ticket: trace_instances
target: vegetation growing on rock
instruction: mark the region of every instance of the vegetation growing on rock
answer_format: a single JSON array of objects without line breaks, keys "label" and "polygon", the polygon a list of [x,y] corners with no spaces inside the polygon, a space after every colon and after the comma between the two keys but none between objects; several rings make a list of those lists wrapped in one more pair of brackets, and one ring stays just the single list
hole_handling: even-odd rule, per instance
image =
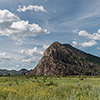
[{"label": "vegetation growing on rock", "polygon": [[39,62],[37,66],[31,71],[28,73],[26,74],[32,75],[30,74],[43,75],[64,75],[62,74],[69,75],[99,75],[100,73],[100,58],[84,52],[75,48],[68,44],[60,44],[59,42],[55,42],[49,46],[44,53],[43,57],[42,58]]}]

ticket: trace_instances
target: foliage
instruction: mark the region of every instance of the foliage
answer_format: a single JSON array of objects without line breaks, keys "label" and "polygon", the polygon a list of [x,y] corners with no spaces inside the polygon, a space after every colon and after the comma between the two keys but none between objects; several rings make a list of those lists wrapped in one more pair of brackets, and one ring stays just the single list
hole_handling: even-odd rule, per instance
[{"label": "foliage", "polygon": [[18,71],[14,70],[12,70],[0,69],[0,77],[2,75],[6,75],[10,76],[11,75],[26,75],[24,74],[28,72],[28,70],[26,69],[22,69]]},{"label": "foliage", "polygon": [[[26,76],[22,75],[24,76],[1,76],[0,79],[0,100],[99,100],[100,98],[100,76],[67,76],[61,75],[63,76],[35,76],[37,75]],[[36,77],[38,78],[35,78]]]}]

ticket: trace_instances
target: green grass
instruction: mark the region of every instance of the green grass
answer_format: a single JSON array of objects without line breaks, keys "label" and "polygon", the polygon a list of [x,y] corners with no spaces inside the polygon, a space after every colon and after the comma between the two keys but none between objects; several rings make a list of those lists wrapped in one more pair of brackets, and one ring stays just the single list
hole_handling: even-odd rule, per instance
[{"label": "green grass", "polygon": [[0,100],[100,100],[100,77],[98,76],[68,76],[64,77],[60,76],[47,76],[49,77],[43,76],[28,76],[28,78],[26,78],[26,76],[4,76],[0,77]]}]

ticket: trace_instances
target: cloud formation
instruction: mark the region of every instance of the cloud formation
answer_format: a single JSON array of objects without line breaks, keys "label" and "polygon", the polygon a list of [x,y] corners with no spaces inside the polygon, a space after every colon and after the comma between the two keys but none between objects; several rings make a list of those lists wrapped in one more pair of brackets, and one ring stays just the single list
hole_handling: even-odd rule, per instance
[{"label": "cloud formation", "polygon": [[26,63],[24,64],[29,63],[35,63],[38,59],[35,57],[32,58],[24,59],[23,58],[22,63]]},{"label": "cloud formation", "polygon": [[98,47],[97,48],[99,51],[100,49],[99,47]]},{"label": "cloud formation", "polygon": [[73,46],[75,46],[79,44],[75,41],[72,42]]},{"label": "cloud formation", "polygon": [[0,64],[3,64],[7,62],[7,61],[11,61],[12,59],[12,57],[7,55],[6,53],[0,53]]},{"label": "cloud formation", "polygon": [[0,32],[1,36],[6,36],[10,37],[15,40],[20,41],[24,38],[27,37],[34,37],[38,35],[44,34],[48,34],[51,32],[49,32],[45,29],[43,30],[38,24],[32,23],[34,24],[29,24],[29,22],[27,21],[21,20],[18,16],[11,12],[5,9],[6,10],[0,10]]},{"label": "cloud formation", "polygon": [[33,56],[36,55],[34,56],[39,55],[43,55],[43,51],[39,51],[37,48],[37,47],[32,48],[34,49],[28,49],[27,51],[22,49],[22,50],[19,52],[30,56]]},{"label": "cloud formation", "polygon": [[22,63],[26,63],[24,64],[29,63],[34,63],[39,60],[40,57],[39,56],[43,55],[43,51],[38,50],[37,47],[35,47],[32,49],[24,50],[23,48],[20,52],[20,53],[25,54],[28,58],[23,59],[22,62]]},{"label": "cloud formation", "polygon": [[83,30],[78,32],[79,37],[80,36],[83,36],[93,40],[100,40],[100,30],[99,28],[98,33],[89,34],[87,31]]},{"label": "cloud formation", "polygon": [[50,46],[47,45],[43,45],[43,49],[46,49]]},{"label": "cloud formation", "polygon": [[97,42],[93,40],[90,40],[92,41],[80,43],[81,46],[85,47],[89,47],[94,45],[98,43]]},{"label": "cloud formation", "polygon": [[73,46],[78,46],[76,45],[84,47],[89,47],[94,45],[98,43],[97,42],[93,40],[92,40],[88,42],[78,43],[75,41],[72,42]]},{"label": "cloud formation", "polygon": [[82,43],[78,43],[75,41],[72,42],[73,46],[79,45],[80,46],[87,47],[92,46],[97,44],[97,42],[95,41],[100,40],[100,29],[96,32],[98,33],[95,33],[91,34],[84,30],[79,31],[76,29],[77,30],[73,30],[72,29],[73,33],[77,33],[79,36],[86,37],[85,39],[89,39],[91,41],[87,42],[86,41]]},{"label": "cloud formation", "polygon": [[100,33],[100,29],[99,28],[98,33]]},{"label": "cloud formation", "polygon": [[36,12],[41,11],[47,13],[47,12],[41,4],[41,6],[33,5],[35,6],[31,5],[27,6],[27,8],[24,4],[23,6],[23,8],[20,4],[17,10],[19,12],[24,12],[28,10],[34,10]]}]

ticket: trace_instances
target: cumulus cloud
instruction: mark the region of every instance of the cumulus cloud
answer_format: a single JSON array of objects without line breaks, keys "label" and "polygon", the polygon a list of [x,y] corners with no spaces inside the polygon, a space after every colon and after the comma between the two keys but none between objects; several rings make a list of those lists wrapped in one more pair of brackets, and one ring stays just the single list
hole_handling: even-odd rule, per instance
[{"label": "cumulus cloud", "polygon": [[35,63],[38,59],[35,57],[32,58],[24,59],[23,58],[22,63],[26,63],[24,64],[29,63]]},{"label": "cumulus cloud", "polygon": [[6,53],[0,53],[0,63],[3,64],[7,62],[7,61],[11,61],[12,59],[12,57],[7,55]]},{"label": "cumulus cloud", "polygon": [[23,59],[22,62],[25,63],[30,63],[35,62],[33,60],[29,58],[30,59]]},{"label": "cumulus cloud", "polygon": [[78,31],[76,30],[78,29],[74,30],[73,31],[74,34],[75,32],[80,36],[87,37],[84,39],[89,39],[91,41],[88,42],[78,43],[75,41],[72,42],[72,43],[74,46],[79,45],[85,47],[87,47],[92,46],[97,44],[96,40],[100,40],[100,28],[97,33],[95,33],[91,34],[84,30]]},{"label": "cumulus cloud", "polygon": [[79,44],[75,41],[72,42],[73,46],[75,46]]},{"label": "cumulus cloud", "polygon": [[100,33],[100,29],[99,28],[98,33]]},{"label": "cumulus cloud", "polygon": [[97,48],[99,51],[100,49],[99,47],[98,47]]},{"label": "cumulus cloud", "polygon": [[38,35],[44,34],[48,34],[51,32],[49,32],[45,29],[43,30],[38,24],[32,23],[34,24],[29,24],[29,22],[27,21],[22,20],[17,16],[11,12],[7,10],[0,10],[0,33],[2,37],[3,35],[6,36],[11,37],[11,38],[20,42],[22,42],[22,39],[26,37],[34,37]]},{"label": "cumulus cloud", "polygon": [[47,45],[43,45],[43,49],[46,49],[50,46]]},{"label": "cumulus cloud", "polygon": [[93,40],[92,40],[88,42],[78,43],[75,41],[72,42],[73,46],[77,46],[76,45],[84,47],[89,47],[94,45],[98,43],[97,42]]},{"label": "cumulus cloud", "polygon": [[81,32],[80,30],[78,34],[80,35],[78,36],[84,36],[90,39],[95,40],[100,40],[100,36],[99,31],[98,29],[98,33],[89,34],[87,31],[83,30]]},{"label": "cumulus cloud", "polygon": [[43,55],[43,51],[39,51],[37,48],[37,47],[32,48],[34,49],[23,50],[23,49],[19,52],[25,54],[32,56],[33,56],[36,55],[34,56],[39,55]]},{"label": "cumulus cloud", "polygon": [[0,23],[7,22],[17,21],[20,20],[18,16],[17,16],[13,13],[5,9],[4,10],[0,10]]},{"label": "cumulus cloud", "polygon": [[40,59],[40,55],[41,57],[43,55],[43,51],[37,49],[37,47],[35,47],[32,49],[25,50],[23,49],[19,52],[25,55],[27,56],[22,60],[22,63],[26,64],[27,63],[34,63]]},{"label": "cumulus cloud", "polygon": [[83,30],[81,31],[79,31],[79,35],[81,36],[85,36],[89,37],[90,35],[87,31]]},{"label": "cumulus cloud", "polygon": [[92,40],[88,42],[84,42],[80,44],[81,46],[85,47],[89,47],[94,45],[98,43],[97,42],[93,40]]},{"label": "cumulus cloud", "polygon": [[36,12],[40,11],[44,12],[48,13],[47,12],[41,4],[41,6],[33,5],[35,6],[31,5],[27,6],[27,8],[24,4],[23,6],[23,8],[20,4],[17,10],[19,12],[25,12],[27,10],[34,10]]}]

